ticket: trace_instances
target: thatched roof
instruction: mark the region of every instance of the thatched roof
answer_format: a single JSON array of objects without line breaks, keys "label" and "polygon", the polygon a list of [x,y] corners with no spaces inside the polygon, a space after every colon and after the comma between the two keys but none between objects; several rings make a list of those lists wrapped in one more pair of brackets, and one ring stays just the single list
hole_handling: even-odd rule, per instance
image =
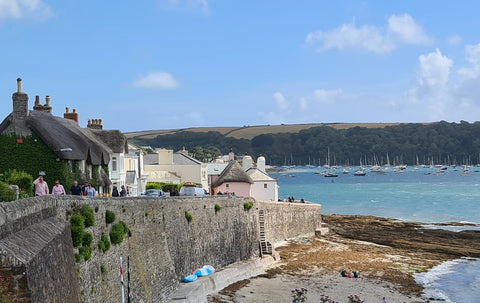
[{"label": "thatched roof", "polygon": [[219,176],[212,184],[212,187],[217,187],[223,184],[223,183],[234,182],[246,183],[253,184],[254,182],[244,171],[243,169],[237,161],[231,161],[228,165]]},{"label": "thatched roof", "polygon": [[123,152],[128,153],[128,145],[126,136],[122,132],[118,130],[107,130],[87,129],[91,132],[102,142],[107,146],[115,153],[121,153]]},{"label": "thatched roof", "polygon": [[60,159],[69,160],[87,160],[94,165],[108,164],[110,160],[109,155],[111,151],[106,145],[99,141],[95,135],[89,130],[81,128],[75,121],[55,116],[48,113],[31,111],[26,119],[26,124],[55,152]]}]

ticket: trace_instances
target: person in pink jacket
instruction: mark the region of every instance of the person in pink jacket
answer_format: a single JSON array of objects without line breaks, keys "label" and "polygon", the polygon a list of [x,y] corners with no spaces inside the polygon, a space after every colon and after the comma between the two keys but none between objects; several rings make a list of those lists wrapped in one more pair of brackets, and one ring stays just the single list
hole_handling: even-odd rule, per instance
[{"label": "person in pink jacket", "polygon": [[63,186],[59,182],[59,180],[56,180],[55,183],[54,187],[52,189],[52,194],[57,195],[66,195],[66,193]]},{"label": "person in pink jacket", "polygon": [[35,187],[35,196],[49,195],[49,189],[47,184],[48,183],[43,180],[43,176],[39,176],[33,183]]}]

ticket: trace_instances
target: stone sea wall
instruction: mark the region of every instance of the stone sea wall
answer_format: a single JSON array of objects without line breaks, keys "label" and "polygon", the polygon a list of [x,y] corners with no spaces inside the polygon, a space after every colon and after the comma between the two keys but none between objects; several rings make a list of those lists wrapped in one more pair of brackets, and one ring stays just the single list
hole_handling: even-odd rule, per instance
[{"label": "stone sea wall", "polygon": [[[129,264],[132,302],[163,302],[177,289],[182,278],[197,268],[207,264],[219,269],[238,261],[259,257],[259,237],[258,210],[263,209],[266,213],[265,220],[268,240],[272,243],[277,243],[285,239],[303,235],[313,235],[316,227],[320,225],[320,205],[254,202],[254,207],[249,210],[244,210],[244,203],[252,201],[252,198],[216,197],[125,198],[77,197],[69,196],[47,196],[0,204],[0,274],[13,277],[16,293],[28,302],[117,302],[121,299],[119,259],[123,257],[125,291],[127,287],[127,265]],[[93,234],[93,252],[90,260],[79,263],[74,263],[74,250],[70,235],[69,220],[72,209],[87,203],[95,210],[95,225],[85,230]],[[121,244],[113,246],[104,254],[98,247],[102,233],[109,233],[112,225],[105,222],[106,209],[116,213],[116,222],[123,220],[131,230]],[[185,212],[192,216],[191,223],[186,219]]]}]

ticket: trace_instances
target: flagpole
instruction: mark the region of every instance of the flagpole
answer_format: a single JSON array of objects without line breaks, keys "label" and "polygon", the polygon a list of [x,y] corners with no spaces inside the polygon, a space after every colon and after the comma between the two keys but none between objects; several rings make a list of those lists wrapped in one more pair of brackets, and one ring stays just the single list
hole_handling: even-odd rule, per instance
[{"label": "flagpole", "polygon": [[131,303],[130,284],[130,272],[129,259],[129,255],[127,258],[127,303]]},{"label": "flagpole", "polygon": [[121,286],[121,302],[124,303],[124,289],[123,272],[122,261],[122,257],[120,257],[120,270]]}]

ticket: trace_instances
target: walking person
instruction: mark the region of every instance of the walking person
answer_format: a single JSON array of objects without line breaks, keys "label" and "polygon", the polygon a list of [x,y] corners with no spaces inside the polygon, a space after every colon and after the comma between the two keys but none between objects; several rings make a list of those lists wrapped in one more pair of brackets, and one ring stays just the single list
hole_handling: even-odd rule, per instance
[{"label": "walking person", "polygon": [[87,191],[86,189],[87,196],[96,196],[97,194],[97,193],[95,189],[90,182],[88,185]]},{"label": "walking person", "polygon": [[52,189],[52,194],[57,195],[66,195],[65,189],[64,189],[63,185],[60,184],[59,180],[56,180],[55,183],[54,187]]},{"label": "walking person", "polygon": [[82,195],[82,190],[81,186],[78,185],[78,181],[75,180],[73,184],[70,189],[70,194],[73,195]]},{"label": "walking person", "polygon": [[49,190],[47,182],[44,181],[43,176],[40,175],[37,179],[33,181],[33,183],[35,187],[35,196],[49,195]]}]

